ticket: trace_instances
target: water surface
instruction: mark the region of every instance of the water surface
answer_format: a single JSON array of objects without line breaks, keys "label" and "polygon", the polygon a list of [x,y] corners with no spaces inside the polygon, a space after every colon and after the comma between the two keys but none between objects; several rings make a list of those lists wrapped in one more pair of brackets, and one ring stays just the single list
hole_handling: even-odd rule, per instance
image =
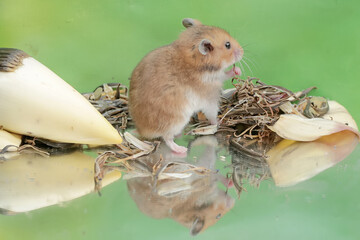
[{"label": "water surface", "polygon": [[[224,235],[242,239],[276,238],[283,239],[291,237],[297,239],[355,239],[360,236],[357,227],[360,220],[359,214],[360,210],[358,187],[360,164],[358,160],[360,156],[360,150],[354,137],[348,134],[345,150],[338,143],[320,151],[324,146],[317,142],[314,149],[317,155],[313,158],[307,153],[311,152],[311,145],[292,145],[292,148],[279,153],[273,161],[261,162],[233,149],[229,150],[224,140],[213,136],[195,137],[183,136],[178,143],[189,146],[190,151],[186,157],[171,153],[166,146],[161,145],[155,153],[137,160],[143,164],[136,173],[126,174],[115,171],[108,173],[103,180],[101,196],[94,192],[94,160],[97,154],[90,151],[59,154],[49,157],[43,157],[37,154],[25,154],[0,162],[0,175],[1,235],[3,239],[18,239],[26,236],[26,239],[106,239],[114,237],[122,239],[138,239],[151,237],[158,239],[185,239],[196,233],[198,239],[217,239]],[[161,180],[152,175],[153,167],[159,161],[160,155],[165,162],[187,163],[212,170],[211,174],[203,175],[191,171],[184,175],[185,166],[179,165],[168,172],[182,173],[174,179]],[[231,182],[225,179],[235,171],[241,177],[244,189],[239,195]],[[304,158],[299,162],[294,156],[286,157],[297,151],[304,151]],[[345,158],[344,153],[351,154],[341,161],[335,159],[335,154]],[[329,154],[329,158],[320,157]]]}]

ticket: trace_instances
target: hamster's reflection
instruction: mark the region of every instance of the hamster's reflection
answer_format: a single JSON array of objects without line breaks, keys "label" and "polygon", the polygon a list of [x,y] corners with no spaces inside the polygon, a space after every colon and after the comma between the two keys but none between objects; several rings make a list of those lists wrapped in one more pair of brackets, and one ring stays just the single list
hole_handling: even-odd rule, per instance
[{"label": "hamster's reflection", "polygon": [[[192,235],[195,235],[204,230],[215,223],[234,206],[234,199],[229,196],[224,190],[218,188],[217,181],[224,181],[224,177],[214,172],[204,175],[194,174],[176,178],[157,179],[151,176],[139,177],[134,177],[127,181],[128,189],[131,196],[137,205],[140,211],[149,216],[156,219],[165,218],[170,218],[189,228]],[[205,148],[202,154],[198,155],[196,166],[214,170],[216,155],[217,139],[213,136],[207,136],[198,138],[192,142],[190,149],[190,156],[198,154],[198,148]],[[139,160],[143,163],[146,163],[146,167],[150,169],[159,161],[160,155],[163,156],[164,162],[171,162],[186,163],[185,160],[173,155],[166,145],[161,145],[156,153]]]}]

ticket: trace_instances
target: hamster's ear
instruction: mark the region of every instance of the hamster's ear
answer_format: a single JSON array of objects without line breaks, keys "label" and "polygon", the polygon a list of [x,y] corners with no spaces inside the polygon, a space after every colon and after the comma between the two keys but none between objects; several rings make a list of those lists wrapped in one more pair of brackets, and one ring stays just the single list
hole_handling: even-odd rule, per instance
[{"label": "hamster's ear", "polygon": [[198,49],[199,47],[199,52],[204,55],[206,55],[210,52],[214,50],[214,48],[211,43],[211,41],[207,39],[202,39],[200,43]]},{"label": "hamster's ear", "polygon": [[190,227],[190,232],[192,236],[194,236],[198,234],[200,232],[201,232],[204,226],[204,219],[199,218],[201,217],[196,217],[192,224],[191,229]]},{"label": "hamster's ear", "polygon": [[198,25],[202,25],[203,24],[199,21],[191,18],[184,18],[182,22],[183,26],[187,28]]}]

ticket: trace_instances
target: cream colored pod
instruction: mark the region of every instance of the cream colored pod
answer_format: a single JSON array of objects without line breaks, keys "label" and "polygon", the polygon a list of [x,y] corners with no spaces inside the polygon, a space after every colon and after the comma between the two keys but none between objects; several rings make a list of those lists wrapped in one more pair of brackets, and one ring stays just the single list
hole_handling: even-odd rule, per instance
[{"label": "cream colored pod", "polygon": [[[9,214],[13,213],[26,212],[64,202],[81,197],[94,191],[94,158],[82,152],[77,151],[69,154],[63,154],[46,157],[36,154],[23,154],[10,158],[12,161],[6,161],[0,164],[0,213]],[[103,187],[116,181],[121,178],[121,172],[117,171],[111,171],[106,174],[102,180]]]},{"label": "cream colored pod", "polygon": [[0,48],[0,125],[5,130],[14,133],[38,137],[60,142],[84,144],[106,145],[107,144],[118,144],[122,142],[122,138],[114,127],[77,91],[45,66],[22,51],[15,49]]},{"label": "cream colored pod", "polygon": [[359,138],[357,134],[350,131],[342,131],[321,137],[314,141],[303,142],[284,139],[266,153],[267,158],[266,159],[270,169],[272,177],[276,185],[282,187],[291,186],[306,180],[331,167],[343,160],[355,149],[358,144]]},{"label": "cream colored pod", "polygon": [[10,145],[18,147],[21,143],[21,136],[17,134],[13,134],[1,129],[0,130],[0,150]]}]

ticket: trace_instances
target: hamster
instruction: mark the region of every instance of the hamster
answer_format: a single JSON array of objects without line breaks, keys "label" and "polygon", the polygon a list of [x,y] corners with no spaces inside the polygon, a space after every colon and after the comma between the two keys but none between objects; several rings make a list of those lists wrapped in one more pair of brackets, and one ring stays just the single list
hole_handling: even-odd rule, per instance
[{"label": "hamster", "polygon": [[221,90],[223,81],[241,74],[240,68],[234,66],[231,70],[225,71],[228,67],[241,60],[244,52],[238,42],[227,32],[221,28],[204,25],[199,21],[186,17],[181,23],[187,28],[179,36],[179,38],[170,44],[154,50],[147,54],[134,69],[130,78],[129,101],[129,112],[140,135],[150,139],[162,137],[166,144],[176,153],[185,153],[187,148],[176,144],[173,137],[180,134],[194,113],[202,111],[212,124],[217,124],[217,118]]}]

